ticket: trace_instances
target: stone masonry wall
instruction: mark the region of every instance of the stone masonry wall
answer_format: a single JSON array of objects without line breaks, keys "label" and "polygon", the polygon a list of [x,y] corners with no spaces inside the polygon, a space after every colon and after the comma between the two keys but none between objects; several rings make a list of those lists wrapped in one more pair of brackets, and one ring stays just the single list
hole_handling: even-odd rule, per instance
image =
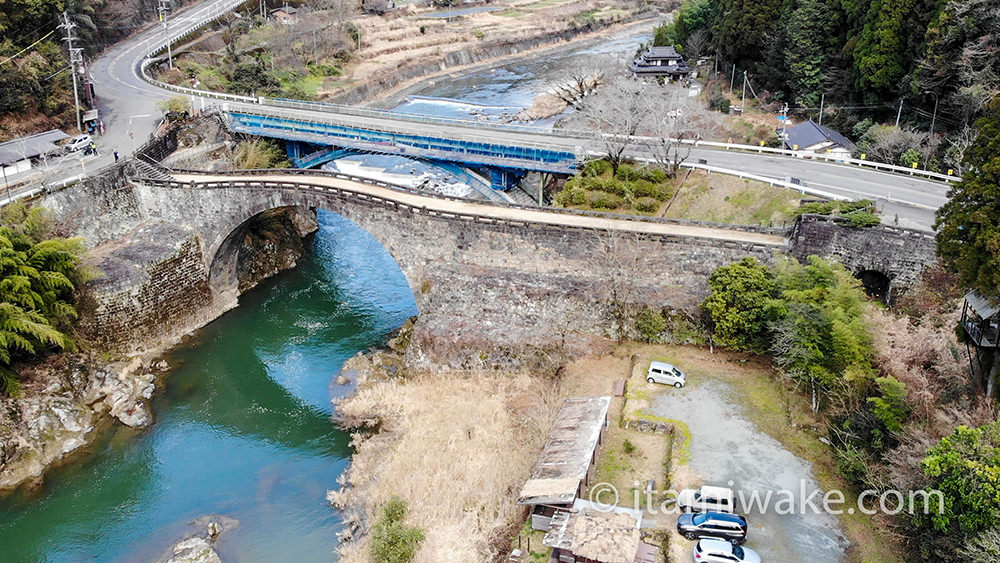
[{"label": "stone masonry wall", "polygon": [[500,366],[527,348],[546,355],[564,352],[569,341],[583,343],[606,332],[609,320],[603,305],[610,290],[608,279],[625,271],[627,300],[645,306],[693,311],[707,293],[706,277],[717,267],[750,255],[769,262],[773,251],[782,248],[679,237],[642,239],[587,230],[569,230],[531,225],[490,224],[441,217],[419,211],[387,208],[382,204],[307,190],[249,187],[200,189],[136,186],[137,195],[148,213],[166,222],[185,221],[203,236],[203,243],[213,274],[212,287],[223,292],[235,282],[224,280],[236,256],[226,240],[244,221],[267,209],[292,205],[328,209],[353,221],[373,235],[395,257],[413,292],[421,316],[414,331],[415,362]]},{"label": "stone masonry wall", "polygon": [[815,215],[805,215],[797,226],[791,238],[791,254],[801,261],[810,255],[838,258],[854,275],[867,270],[881,272],[891,280],[894,291],[907,288],[918,281],[924,268],[936,262],[935,241],[932,234],[914,230],[885,226],[866,228],[853,228],[840,221],[827,217]]}]

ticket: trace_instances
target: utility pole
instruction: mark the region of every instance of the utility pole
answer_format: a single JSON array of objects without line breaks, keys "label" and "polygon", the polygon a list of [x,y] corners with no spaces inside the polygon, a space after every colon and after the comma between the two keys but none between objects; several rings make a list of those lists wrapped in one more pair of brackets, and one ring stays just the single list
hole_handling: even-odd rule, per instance
[{"label": "utility pole", "polygon": [[169,32],[169,27],[167,13],[170,9],[170,0],[159,0],[158,13],[159,11],[159,18],[163,25],[168,56],[168,65],[171,70],[173,68],[172,61],[172,50]]},{"label": "utility pole", "polygon": [[74,38],[72,29],[77,25],[69,20],[68,11],[63,11],[64,23],[58,27],[64,28],[66,35],[64,39],[67,43],[69,54],[74,94],[75,109],[77,125],[79,131],[83,132],[80,108],[77,76],[79,63],[82,62],[82,48],[73,48],[73,42]]},{"label": "utility pole", "polygon": [[785,103],[782,109],[782,121],[781,119],[782,127],[782,140],[786,139],[787,119],[787,113],[789,109],[788,103]]},{"label": "utility pole", "polygon": [[903,98],[901,98],[895,124],[896,127],[899,127],[903,105]]},{"label": "utility pole", "polygon": [[266,18],[265,0],[260,0],[259,3],[260,16],[262,19]]},{"label": "utility pole", "polygon": [[730,92],[732,95],[734,85],[734,81],[736,68],[734,63],[731,75]]},{"label": "utility pole", "polygon": [[746,92],[747,86],[747,72],[748,71],[744,70],[743,75],[744,79],[744,83],[743,87],[741,107],[740,113],[741,117],[745,111]]},{"label": "utility pole", "polygon": [[823,116],[823,112],[825,99],[825,92],[821,94],[821,103],[819,113],[818,125],[822,125]]},{"label": "utility pole", "polygon": [[933,112],[932,116],[932,120],[930,130],[932,137],[935,131],[936,115],[938,108],[939,95],[932,91],[924,91],[925,94],[933,95],[935,99],[935,103]]}]

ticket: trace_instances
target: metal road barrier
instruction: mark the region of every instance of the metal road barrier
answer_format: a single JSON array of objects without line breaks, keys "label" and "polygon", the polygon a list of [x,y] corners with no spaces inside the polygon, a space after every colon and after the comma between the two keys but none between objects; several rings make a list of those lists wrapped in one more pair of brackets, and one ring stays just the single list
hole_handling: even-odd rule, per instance
[{"label": "metal road barrier", "polygon": [[[147,53],[144,59],[136,63],[136,73],[141,79],[166,90],[203,98],[210,98],[255,105],[261,108],[284,108],[323,112],[329,115],[345,115],[391,119],[401,122],[428,123],[463,127],[470,131],[479,130],[496,130],[553,136],[588,141],[597,141],[613,135],[587,131],[547,128],[525,125],[506,124],[429,116],[356,107],[330,103],[293,100],[289,99],[243,96],[167,84],[152,77],[147,70],[154,61],[153,57],[166,50],[166,43],[162,43]],[[825,161],[875,169],[948,182],[960,181],[961,177],[861,159],[845,158],[818,153],[749,145],[684,139],[676,139],[672,141],[695,146],[762,154],[766,153]],[[213,7],[207,16],[170,35],[169,42],[174,43],[216,20],[249,0],[230,0]],[[649,142],[652,137],[635,137],[636,143]],[[575,152],[582,152],[581,147]]]}]

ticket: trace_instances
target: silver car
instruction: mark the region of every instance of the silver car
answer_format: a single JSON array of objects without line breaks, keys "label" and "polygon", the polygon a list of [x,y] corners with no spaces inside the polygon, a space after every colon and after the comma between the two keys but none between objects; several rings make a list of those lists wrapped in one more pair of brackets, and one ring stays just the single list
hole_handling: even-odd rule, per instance
[{"label": "silver car", "polygon": [[759,554],[751,549],[740,546],[734,545],[727,541],[718,539],[704,538],[696,543],[693,550],[693,562],[698,563],[761,563],[761,558]]},{"label": "silver car", "polygon": [[683,387],[686,380],[686,375],[680,370],[671,364],[657,361],[652,361],[647,372],[647,381],[650,383],[656,383],[672,385],[678,388]]},{"label": "silver car", "polygon": [[69,153],[78,151],[90,146],[92,142],[92,136],[85,134],[81,134],[72,138],[64,147],[65,152]]}]

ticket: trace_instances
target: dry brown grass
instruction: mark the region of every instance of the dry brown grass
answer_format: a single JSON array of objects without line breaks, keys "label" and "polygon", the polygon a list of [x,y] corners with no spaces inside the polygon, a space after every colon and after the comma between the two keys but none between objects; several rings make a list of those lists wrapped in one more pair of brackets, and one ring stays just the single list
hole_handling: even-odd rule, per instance
[{"label": "dry brown grass", "polygon": [[666,217],[736,224],[778,224],[791,221],[803,195],[797,191],[770,186],[762,182],[740,179],[733,176],[693,172],[682,181],[676,196],[662,215]]},{"label": "dry brown grass", "polygon": [[[337,408],[344,416],[361,419],[374,413],[381,421],[381,432],[367,439],[355,439],[356,452],[349,473],[348,503],[359,503],[367,515],[376,514],[378,507],[392,495],[399,495],[409,503],[408,523],[423,528],[426,536],[415,561],[419,562],[491,560],[506,544],[506,539],[524,511],[515,504],[517,492],[531,469],[559,401],[553,382],[521,374],[500,376],[488,374],[426,374],[407,380],[379,381],[359,391],[355,397],[341,403]],[[367,539],[345,547],[343,562],[368,561]]]}]

